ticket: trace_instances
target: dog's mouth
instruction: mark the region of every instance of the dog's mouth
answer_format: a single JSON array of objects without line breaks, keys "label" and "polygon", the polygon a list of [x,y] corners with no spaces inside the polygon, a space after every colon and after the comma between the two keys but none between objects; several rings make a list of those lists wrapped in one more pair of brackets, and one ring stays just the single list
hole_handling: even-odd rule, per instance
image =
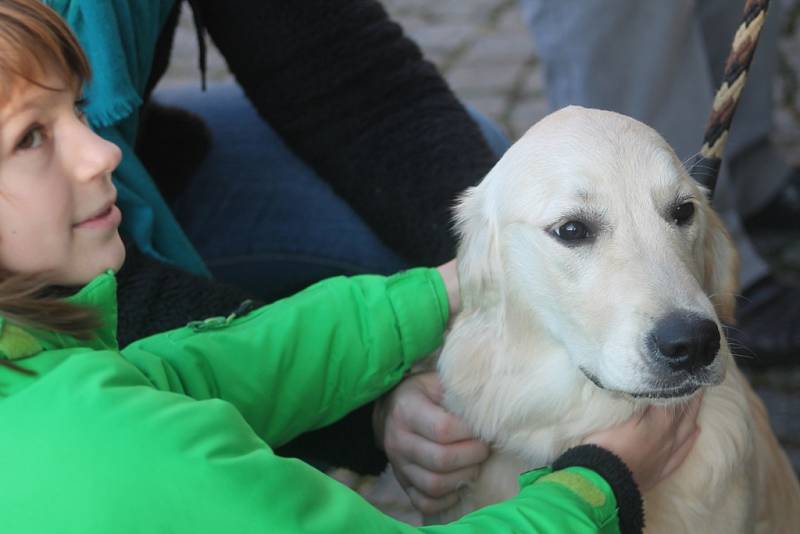
[{"label": "dog's mouth", "polygon": [[623,394],[638,399],[678,399],[690,396],[702,387],[718,384],[722,378],[716,378],[714,373],[708,370],[704,370],[678,381],[666,382],[650,389],[646,389],[633,391],[627,391],[608,387],[594,374],[582,367],[579,367],[581,371],[586,377],[590,381],[597,387],[606,391]]},{"label": "dog's mouth", "polygon": [[643,392],[632,392],[628,394],[635,398],[642,399],[676,399],[690,396],[698,390],[702,386],[693,382],[688,384],[684,384],[675,388]]}]

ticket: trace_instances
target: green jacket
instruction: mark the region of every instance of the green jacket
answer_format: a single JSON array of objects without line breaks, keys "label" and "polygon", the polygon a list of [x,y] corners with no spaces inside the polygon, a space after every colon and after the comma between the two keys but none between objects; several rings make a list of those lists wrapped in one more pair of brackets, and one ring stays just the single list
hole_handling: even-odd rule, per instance
[{"label": "green jacket", "polygon": [[0,320],[0,353],[38,374],[32,377],[0,366],[0,531],[11,534],[36,533],[116,534],[135,533],[213,534],[230,533],[376,533],[618,532],[615,498],[608,484],[592,470],[574,467],[555,472],[544,469],[522,475],[520,496],[503,503],[481,509],[450,525],[419,528],[405,525],[379,512],[354,492],[298,460],[276,456],[271,450],[302,432],[325,425],[395,386],[413,362],[439,346],[448,317],[447,294],[436,270],[416,269],[390,277],[364,276],[326,280],[290,298],[237,317],[215,318],[138,341],[120,352],[115,341],[115,282],[112,273],[100,275],[70,300],[99,308],[106,323],[91,342],[82,342],[63,335],[23,328]]}]

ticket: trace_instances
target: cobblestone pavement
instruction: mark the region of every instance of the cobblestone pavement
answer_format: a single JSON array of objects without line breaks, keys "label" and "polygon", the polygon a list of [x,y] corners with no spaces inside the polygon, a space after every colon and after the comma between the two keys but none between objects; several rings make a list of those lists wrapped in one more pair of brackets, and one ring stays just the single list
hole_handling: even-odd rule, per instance
[{"label": "cobblestone pavement", "polygon": [[[522,21],[517,0],[383,0],[386,8],[438,67],[460,98],[500,124],[510,138],[515,139],[529,126],[547,113],[548,108],[544,93],[544,82],[532,39]],[[789,160],[800,164],[800,0],[777,0],[786,13],[781,47],[781,69],[775,87],[774,137]],[[754,385],[768,406],[776,432],[789,453],[796,469],[800,469],[800,366],[793,369],[776,370],[751,376]],[[188,16],[184,18],[177,35],[168,81],[198,80],[195,37]],[[771,257],[784,273],[791,275],[800,272],[800,243],[795,242],[770,250]],[[228,80],[230,76],[220,55],[213,48],[209,53],[209,81]],[[742,2],[732,2],[737,8]]]}]

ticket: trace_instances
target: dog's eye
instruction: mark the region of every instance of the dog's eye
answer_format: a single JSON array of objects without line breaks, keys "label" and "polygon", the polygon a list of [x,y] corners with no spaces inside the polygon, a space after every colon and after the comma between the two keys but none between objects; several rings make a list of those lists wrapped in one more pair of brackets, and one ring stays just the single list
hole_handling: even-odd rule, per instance
[{"label": "dog's eye", "polygon": [[579,221],[569,221],[554,230],[555,235],[560,239],[564,241],[576,241],[585,239],[592,237],[590,232],[586,225]]},{"label": "dog's eye", "polygon": [[688,224],[691,220],[695,210],[694,204],[691,202],[685,202],[673,208],[670,214],[673,221],[680,226]]}]

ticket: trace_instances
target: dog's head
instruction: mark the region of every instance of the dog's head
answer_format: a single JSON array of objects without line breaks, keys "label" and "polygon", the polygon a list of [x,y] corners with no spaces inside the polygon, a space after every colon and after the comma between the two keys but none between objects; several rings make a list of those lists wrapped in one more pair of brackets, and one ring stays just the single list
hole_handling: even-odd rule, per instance
[{"label": "dog's head", "polygon": [[536,124],[510,149],[482,183],[466,192],[456,210],[456,226],[460,235],[459,264],[464,315],[492,315],[507,338],[530,341],[537,347],[536,336],[548,337],[563,346],[573,368],[600,388],[637,397],[679,399],[692,394],[700,387],[721,382],[729,356],[719,320],[732,320],[737,269],[735,252],[718,217],[709,206],[705,191],[691,179],[670,147],[655,131],[636,120],[611,112],[571,107],[555,112]]}]

